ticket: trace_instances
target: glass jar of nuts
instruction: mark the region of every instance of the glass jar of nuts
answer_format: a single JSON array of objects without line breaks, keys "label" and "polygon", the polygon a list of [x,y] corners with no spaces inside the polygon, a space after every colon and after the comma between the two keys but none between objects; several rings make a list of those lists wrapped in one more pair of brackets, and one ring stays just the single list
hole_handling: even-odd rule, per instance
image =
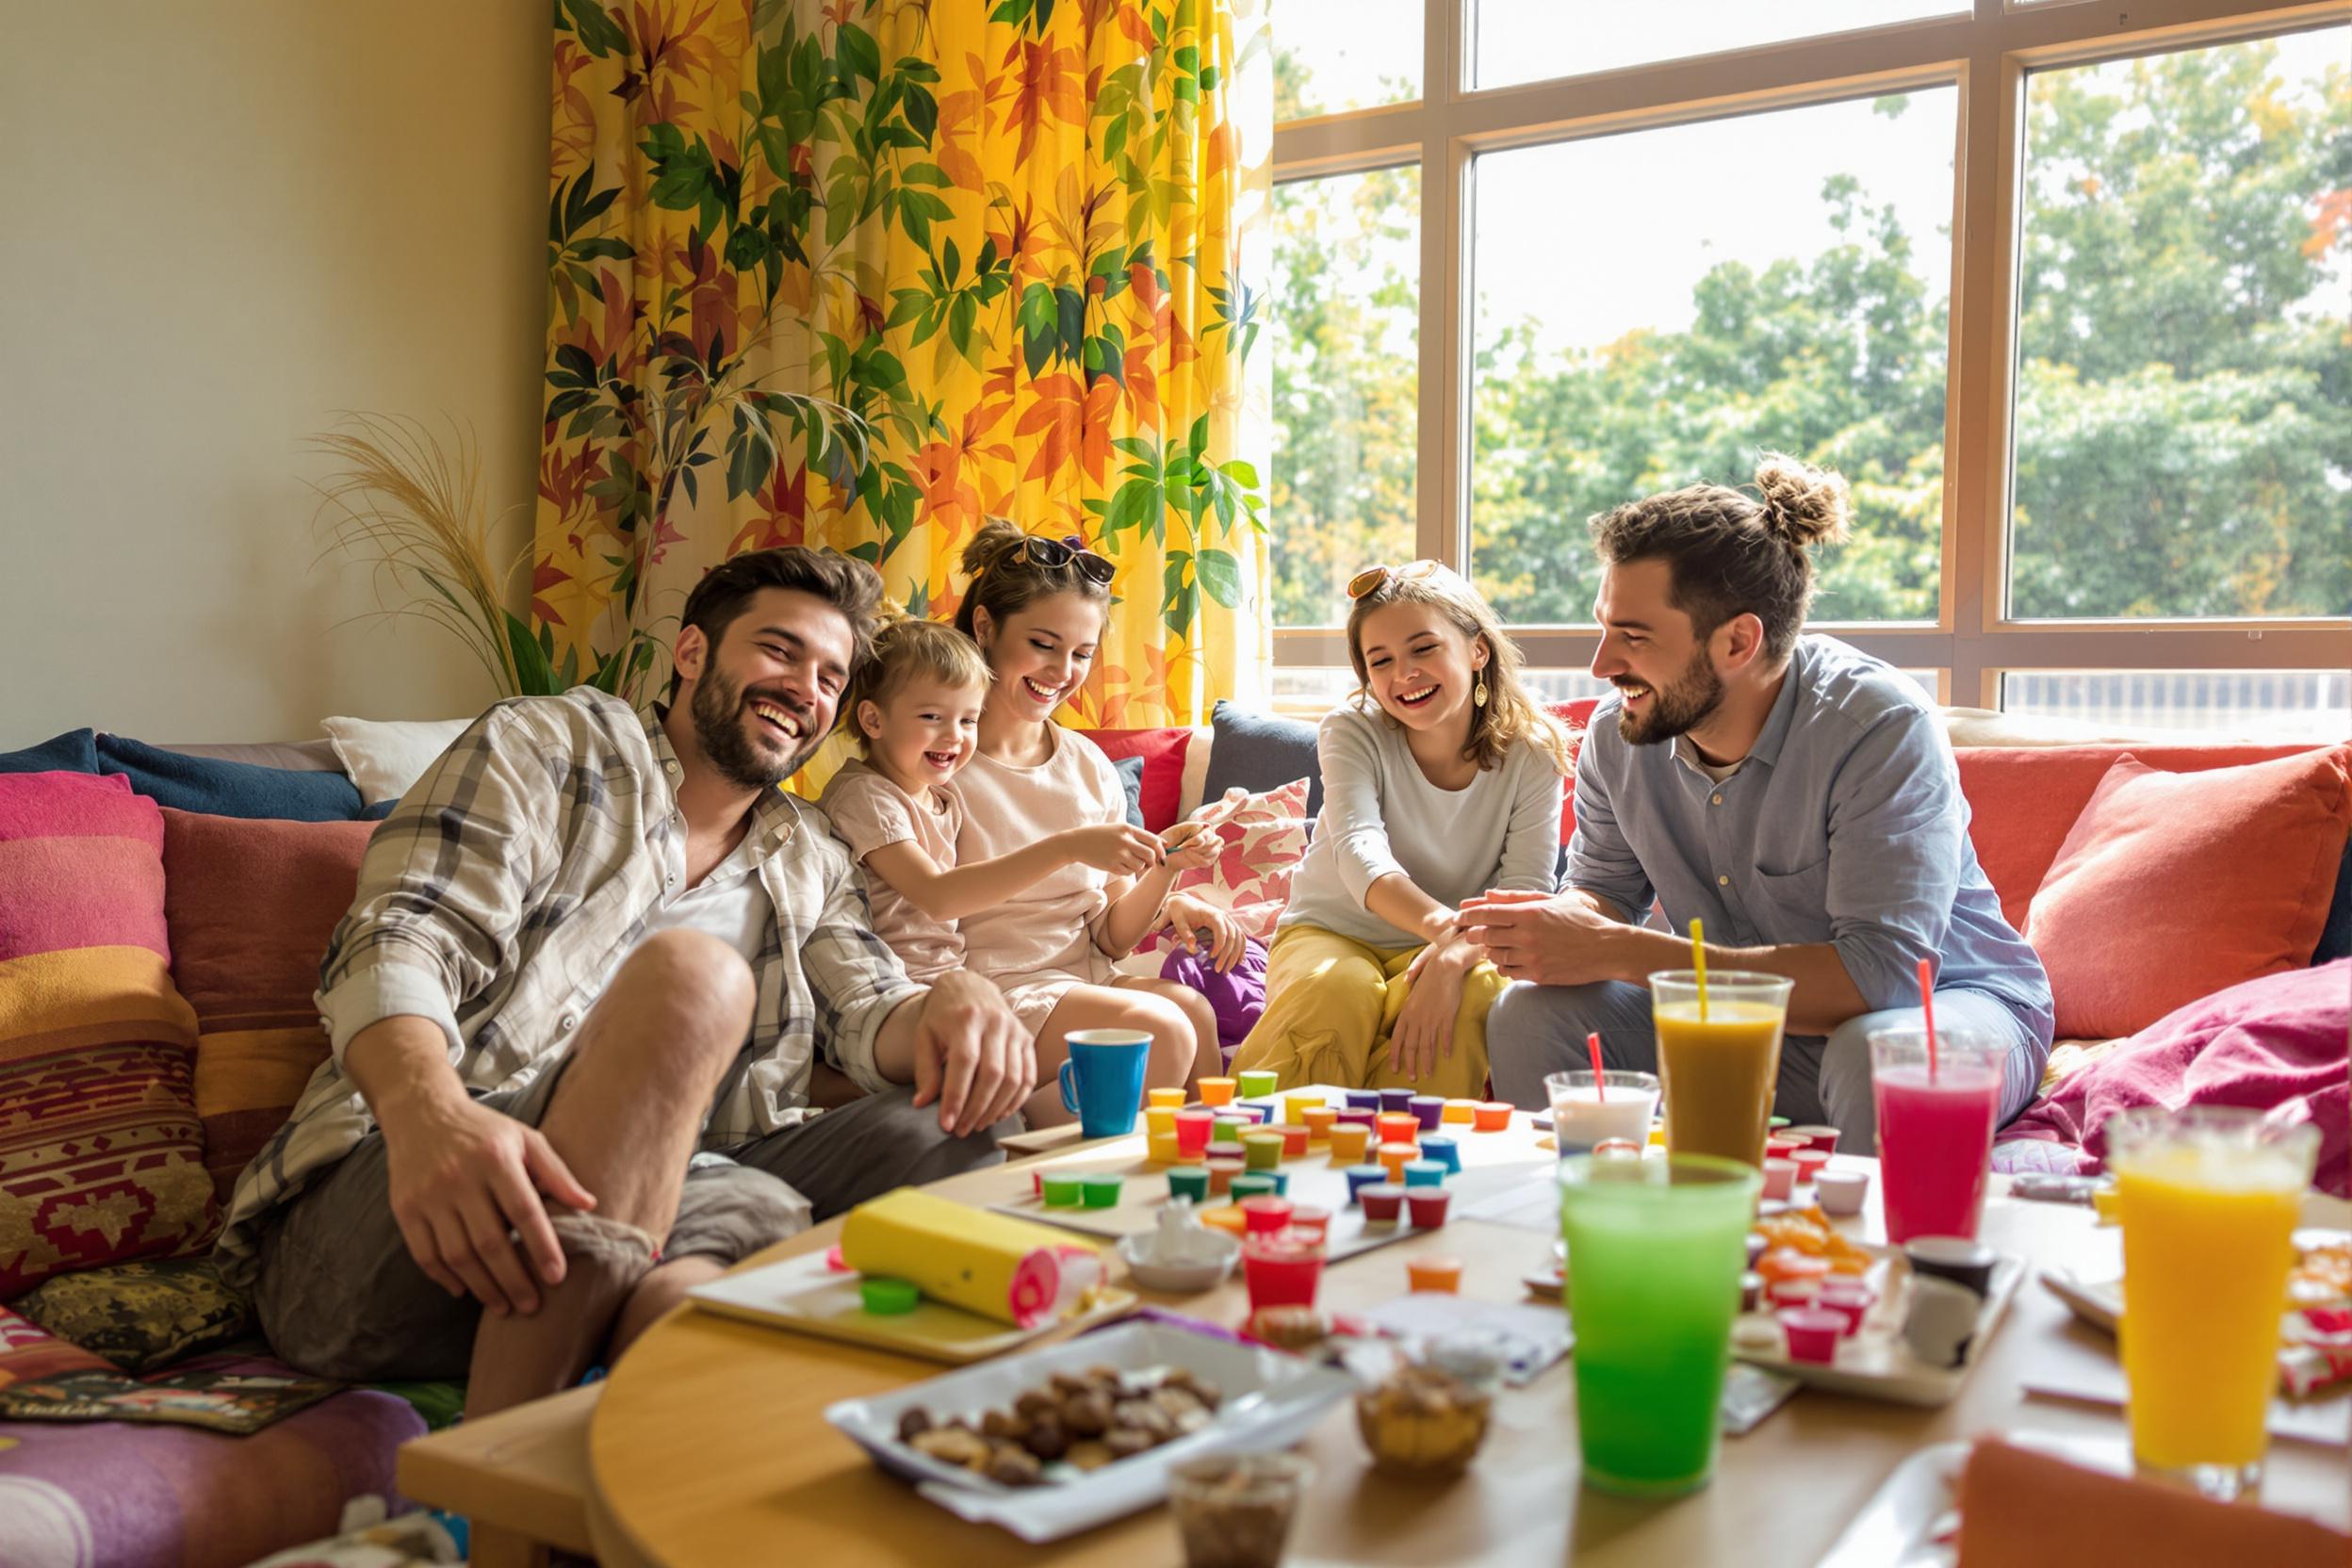
[{"label": "glass jar of nuts", "polygon": [[1356,1403],[1359,1429],[1377,1469],[1396,1474],[1452,1475],[1465,1468],[1483,1444],[1503,1364],[1501,1355],[1484,1338],[1464,1335],[1433,1340],[1416,1355],[1396,1354],[1386,1371],[1360,1390]]}]

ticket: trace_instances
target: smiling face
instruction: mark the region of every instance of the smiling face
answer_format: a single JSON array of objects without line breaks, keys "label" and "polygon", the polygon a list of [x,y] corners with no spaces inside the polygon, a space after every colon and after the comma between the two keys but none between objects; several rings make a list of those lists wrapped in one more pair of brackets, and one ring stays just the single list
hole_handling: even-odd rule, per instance
[{"label": "smiling face", "polygon": [[832,727],[855,646],[846,616],[824,599],[793,589],[760,589],[723,631],[715,649],[694,627],[681,633],[676,655],[696,742],[705,756],[723,776],[743,789],[765,789],[790,776],[811,757]]},{"label": "smiling face", "polygon": [[969,760],[976,745],[978,726],[988,689],[982,686],[960,686],[917,672],[881,701],[860,702],[855,720],[867,741],[867,760],[910,793],[946,781]]},{"label": "smiling face", "polygon": [[1476,680],[1488,662],[1486,644],[1464,633],[1440,605],[1400,599],[1365,613],[1358,629],[1357,646],[1366,688],[1381,710],[1412,730],[1450,735],[1458,728],[1466,736]]},{"label": "smiling face", "polygon": [[1653,558],[1608,565],[1594,604],[1604,636],[1592,666],[1592,674],[1615,685],[1624,699],[1617,725],[1622,737],[1633,744],[1650,744],[1671,740],[1705,722],[1723,705],[1725,685],[1714,666],[1708,639],[1699,639],[1688,614],[1671,604],[1672,568],[1665,560]]},{"label": "smiling face", "polygon": [[1104,627],[1105,614],[1102,603],[1074,592],[1037,597],[998,623],[983,610],[974,617],[974,632],[995,678],[988,699],[990,706],[1018,718],[1042,724],[1081,687],[1091,668]]}]

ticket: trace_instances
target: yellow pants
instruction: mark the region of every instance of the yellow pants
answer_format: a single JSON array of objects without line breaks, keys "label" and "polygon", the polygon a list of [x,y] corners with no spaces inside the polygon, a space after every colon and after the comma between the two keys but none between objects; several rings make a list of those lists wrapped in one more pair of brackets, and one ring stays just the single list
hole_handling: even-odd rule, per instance
[{"label": "yellow pants", "polygon": [[1295,925],[1280,931],[1270,950],[1266,978],[1267,1002],[1265,1013],[1235,1054],[1232,1070],[1273,1070],[1282,1089],[1317,1083],[1354,1087],[1403,1087],[1449,1098],[1483,1098],[1489,1065],[1485,1028],[1488,1010],[1508,984],[1491,963],[1481,963],[1466,974],[1450,1052],[1422,1079],[1410,1079],[1388,1067],[1389,1035],[1413,988],[1403,975],[1421,946],[1379,949],[1314,926]]}]

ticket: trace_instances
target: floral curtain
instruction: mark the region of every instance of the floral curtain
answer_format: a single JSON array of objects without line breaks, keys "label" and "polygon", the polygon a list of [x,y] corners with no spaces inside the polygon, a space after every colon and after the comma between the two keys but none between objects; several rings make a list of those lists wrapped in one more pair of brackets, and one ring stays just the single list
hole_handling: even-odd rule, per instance
[{"label": "floral curtain", "polygon": [[1261,6],[1226,0],[558,0],[547,258],[551,293],[531,613],[541,653],[556,669],[641,695],[653,692],[683,595],[708,566],[743,548],[807,542],[863,556],[913,613],[949,616],[962,588],[956,557],[986,514],[1006,514],[1035,533],[1081,535],[1118,565],[1111,633],[1070,722],[1115,727],[1195,723],[1217,696],[1255,693],[1267,662],[1260,464],[1244,435],[1266,430],[1261,228],[1269,194],[1271,88],[1236,84],[1267,69]]}]

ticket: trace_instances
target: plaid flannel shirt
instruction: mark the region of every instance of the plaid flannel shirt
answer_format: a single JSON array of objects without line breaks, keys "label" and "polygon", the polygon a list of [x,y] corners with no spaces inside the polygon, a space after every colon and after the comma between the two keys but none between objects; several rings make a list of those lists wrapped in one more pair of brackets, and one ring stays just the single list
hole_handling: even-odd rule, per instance
[{"label": "plaid flannel shirt", "polygon": [[[318,1004],[333,1045],[286,1124],[239,1177],[218,1250],[225,1275],[249,1282],[266,1217],[360,1143],[374,1122],[342,1062],[351,1037],[384,1018],[412,1014],[439,1023],[459,1078],[476,1094],[521,1087],[559,1055],[653,912],[681,889],[684,826],[673,794],[680,766],[655,715],[640,716],[619,698],[581,687],[561,696],[514,699],[493,706],[427,771],[368,841],[353,906],[336,928],[322,964]],[[874,1061],[874,1038],[888,1014],[920,990],[872,928],[865,886],[850,854],[813,806],[772,790],[754,808],[760,878],[776,915],[753,969],[758,999],[750,1034],[717,1099],[701,1147],[720,1152],[804,1119],[815,1053],[871,1092],[888,1087]]]}]

